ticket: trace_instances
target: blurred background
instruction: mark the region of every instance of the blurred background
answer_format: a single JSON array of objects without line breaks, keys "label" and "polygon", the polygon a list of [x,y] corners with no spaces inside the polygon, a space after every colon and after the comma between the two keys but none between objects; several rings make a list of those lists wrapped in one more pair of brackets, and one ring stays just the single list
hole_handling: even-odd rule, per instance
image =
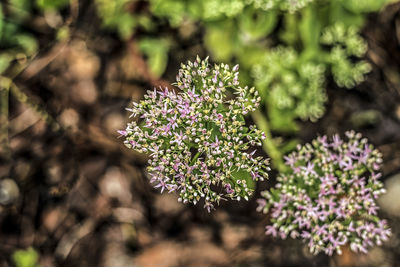
[{"label": "blurred background", "polygon": [[[367,266],[400,266],[400,2],[380,0],[91,0],[5,0],[0,2],[0,266],[34,267],[39,266]],[[263,103],[256,121],[268,135],[263,154],[271,158],[273,169],[269,182],[258,183],[255,196],[249,201],[222,203],[211,215],[200,206],[186,206],[178,202],[173,194],[160,194],[150,186],[145,169],[147,157],[125,148],[116,131],[125,128],[129,115],[125,108],[142,98],[146,90],[161,86],[170,88],[181,62],[195,59],[196,55],[203,57],[210,56],[210,62],[240,63],[241,82],[259,89]],[[300,240],[279,240],[263,235],[268,217],[255,211],[258,194],[274,184],[277,171],[283,169],[282,158],[298,144],[302,144],[324,134],[343,133],[350,128],[360,132],[384,154],[383,179],[388,192],[380,200],[380,216],[388,220],[393,232],[391,240],[365,254],[353,254],[345,250],[342,256],[311,255]]]}]

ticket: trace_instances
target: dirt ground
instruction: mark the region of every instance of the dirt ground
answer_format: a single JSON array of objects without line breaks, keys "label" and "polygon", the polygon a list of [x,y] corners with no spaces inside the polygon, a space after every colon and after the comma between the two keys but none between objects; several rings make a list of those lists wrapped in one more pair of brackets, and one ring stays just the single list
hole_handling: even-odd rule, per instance
[{"label": "dirt ground", "polygon": [[[15,249],[32,246],[39,252],[41,266],[217,266],[400,266],[400,199],[398,194],[400,185],[400,4],[389,7],[379,15],[371,15],[363,33],[369,44],[368,59],[374,68],[365,82],[353,90],[339,88],[330,81],[328,85],[329,102],[325,116],[316,123],[303,122],[299,138],[307,143],[319,134],[343,133],[352,128],[362,133],[384,154],[383,179],[389,185],[387,197],[382,198],[380,215],[388,220],[393,232],[391,239],[382,246],[374,248],[366,255],[353,254],[345,250],[342,256],[311,255],[300,240],[279,240],[264,236],[264,227],[269,219],[255,211],[257,194],[275,182],[273,174],[268,183],[259,183],[255,197],[248,202],[223,203],[210,216],[201,206],[185,206],[177,202],[173,194],[160,194],[149,185],[145,172],[146,158],[124,147],[115,130],[123,128],[128,118],[125,108],[133,100],[139,100],[147,89],[161,85],[167,85],[173,80],[180,61],[193,58],[196,54],[204,55],[204,50],[193,40],[185,42],[185,52],[172,51],[167,72],[161,80],[152,77],[134,39],[122,43],[111,35],[98,35],[98,23],[90,19],[93,10],[89,9],[81,14],[71,41],[64,43],[42,41],[40,53],[14,81],[19,90],[30,97],[24,101],[15,97],[10,97],[9,150],[2,158],[0,165],[0,176],[16,179],[20,191],[16,201],[9,205],[0,207],[0,266],[12,266],[10,256]],[[179,38],[179,32],[170,32]]]}]

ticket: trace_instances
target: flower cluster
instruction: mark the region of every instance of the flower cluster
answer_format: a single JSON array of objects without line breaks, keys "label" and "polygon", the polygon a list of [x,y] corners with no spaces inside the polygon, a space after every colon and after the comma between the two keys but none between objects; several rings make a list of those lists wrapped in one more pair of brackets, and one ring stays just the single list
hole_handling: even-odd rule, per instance
[{"label": "flower cluster", "polygon": [[176,191],[179,195],[179,201],[196,204],[203,198],[205,207],[209,212],[222,199],[247,199],[253,192],[254,181],[261,180],[268,177],[268,160],[254,156],[255,151],[249,151],[252,146],[260,146],[265,135],[254,126],[246,127],[244,116],[258,107],[260,99],[255,88],[240,87],[238,79],[238,64],[232,68],[225,64],[210,66],[207,59],[201,60],[197,57],[196,61],[182,64],[176,79],[175,85],[180,89],[179,93],[167,89],[159,91],[148,91],[141,103],[133,103],[133,107],[128,110],[132,113],[131,117],[136,117],[140,119],[130,122],[125,130],[118,132],[125,137],[124,145],[139,152],[150,154],[149,165],[147,169],[156,188],[170,192]]},{"label": "flower cluster", "polygon": [[280,237],[284,239],[289,236],[293,238],[301,237],[308,245],[312,253],[318,253],[322,251],[331,256],[334,252],[341,253],[341,246],[348,245],[352,251],[367,253],[367,248],[375,244],[379,245],[389,237],[390,233],[385,220],[380,220],[377,216],[378,207],[375,201],[385,191],[382,184],[379,180],[380,175],[381,154],[367,143],[367,139],[361,137],[360,133],[346,132],[348,142],[344,141],[336,134],[329,143],[326,136],[320,137],[311,144],[307,144],[286,157],[286,163],[290,168],[290,174],[279,176],[277,184],[274,189],[262,193],[265,198],[258,200],[259,204],[258,210],[265,213],[270,212],[272,225],[266,226],[266,234]]}]

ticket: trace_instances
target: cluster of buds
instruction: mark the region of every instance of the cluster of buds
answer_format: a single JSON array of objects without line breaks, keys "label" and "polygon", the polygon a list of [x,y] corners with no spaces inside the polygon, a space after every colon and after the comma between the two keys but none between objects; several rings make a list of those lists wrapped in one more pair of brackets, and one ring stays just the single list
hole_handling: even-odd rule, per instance
[{"label": "cluster of buds", "polygon": [[255,181],[267,178],[269,169],[268,160],[254,156],[254,151],[248,151],[253,146],[260,146],[266,135],[254,126],[246,127],[244,116],[257,108],[261,99],[254,88],[240,87],[238,79],[238,64],[232,68],[225,64],[210,66],[207,59],[201,60],[197,57],[196,61],[181,65],[175,84],[181,91],[177,93],[172,90],[148,91],[143,100],[138,103],[133,103],[133,107],[128,109],[137,120],[130,122],[125,130],[118,132],[126,138],[124,142],[127,147],[150,155],[147,169],[155,188],[160,188],[161,192],[176,192],[180,195],[178,201],[195,204],[204,199],[204,206],[209,212],[221,199],[247,200],[254,190],[251,185]]},{"label": "cluster of buds", "polygon": [[352,251],[367,253],[367,248],[375,244],[379,245],[389,237],[390,233],[385,220],[380,220],[377,216],[378,207],[376,203],[378,196],[385,192],[383,185],[378,178],[382,175],[379,171],[382,160],[380,153],[367,143],[367,139],[362,138],[360,134],[352,132],[346,132],[348,142],[344,141],[336,134],[329,143],[326,136],[320,137],[311,144],[299,146],[297,150],[285,158],[287,164],[290,168],[289,174],[279,176],[277,185],[269,191],[262,192],[263,199],[258,200],[259,204],[258,210],[271,215],[271,225],[266,226],[266,235],[278,236],[283,239],[287,237],[295,238],[300,237],[308,244],[311,252],[316,254],[322,251],[331,256],[335,252],[341,254],[341,246],[349,246]]}]

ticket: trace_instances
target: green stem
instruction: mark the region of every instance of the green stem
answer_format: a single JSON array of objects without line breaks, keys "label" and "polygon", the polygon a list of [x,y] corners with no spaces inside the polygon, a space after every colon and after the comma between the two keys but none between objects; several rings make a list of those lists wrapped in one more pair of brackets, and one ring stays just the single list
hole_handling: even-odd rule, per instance
[{"label": "green stem", "polygon": [[0,147],[4,156],[9,159],[11,155],[9,144],[8,129],[9,128],[8,123],[8,113],[9,109],[8,105],[9,99],[9,95],[10,81],[0,76]]},{"label": "green stem", "polygon": [[27,105],[35,112],[50,126],[52,130],[57,131],[58,131],[61,127],[55,119],[47,112],[43,106],[42,106],[37,102],[30,98],[14,83],[10,80],[10,91],[13,95],[18,101]]},{"label": "green stem", "polygon": [[201,153],[202,152],[198,151],[194,158],[192,160],[190,164],[191,165],[195,162],[200,155]]},{"label": "green stem", "polygon": [[268,154],[271,159],[272,166],[278,170],[280,172],[285,172],[287,168],[283,161],[283,157],[272,137],[271,131],[267,120],[265,116],[258,110],[257,110],[251,114],[254,121],[257,125],[260,130],[264,132],[266,137],[263,141],[263,147],[264,149]]}]

